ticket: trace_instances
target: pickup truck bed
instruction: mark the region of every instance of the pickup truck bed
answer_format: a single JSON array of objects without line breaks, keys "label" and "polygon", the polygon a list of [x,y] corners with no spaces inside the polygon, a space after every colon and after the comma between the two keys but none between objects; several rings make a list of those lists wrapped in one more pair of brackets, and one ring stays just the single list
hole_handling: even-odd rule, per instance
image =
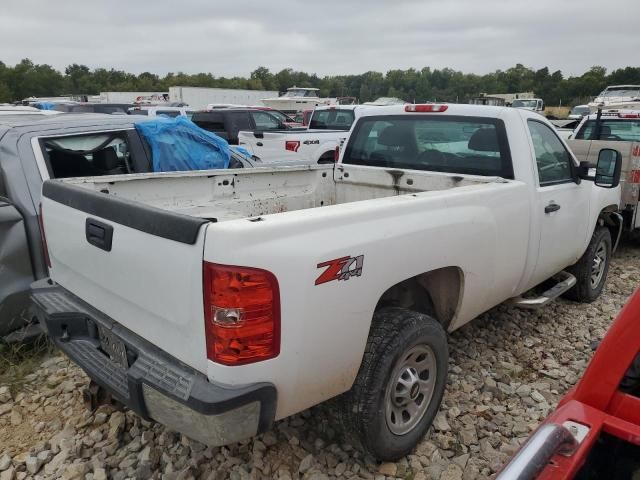
[{"label": "pickup truck bed", "polygon": [[[454,178],[445,174],[418,172],[410,174],[397,170],[361,167],[340,167],[336,172],[339,181],[334,181],[334,166],[313,166],[266,168],[234,171],[230,173],[191,172],[187,173],[113,176],[106,178],[95,177],[67,179],[63,182],[49,182],[45,188],[45,197],[64,201],[75,195],[90,198],[91,191],[109,195],[125,201],[133,201],[166,211],[216,222],[250,218],[254,221],[259,216],[382,198],[412,193],[447,190],[453,188],[486,186],[497,181],[498,177],[462,177]],[[161,187],[169,182],[171,186],[170,190]],[[281,175],[284,168],[287,176]]]}]

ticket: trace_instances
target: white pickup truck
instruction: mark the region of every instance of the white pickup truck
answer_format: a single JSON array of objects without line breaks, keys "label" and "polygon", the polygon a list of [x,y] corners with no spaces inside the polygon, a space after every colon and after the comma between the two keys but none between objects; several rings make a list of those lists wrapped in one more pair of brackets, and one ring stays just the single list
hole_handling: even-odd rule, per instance
[{"label": "white pickup truck", "polygon": [[[608,210],[617,208],[619,155],[607,149],[601,153],[596,178],[589,177],[546,119],[526,110],[485,106],[429,104],[370,108],[358,119],[336,165],[94,177],[46,181],[43,188],[42,219],[52,279],[32,284],[34,305],[51,338],[100,385],[135,411],[212,446],[231,443],[265,431],[276,421],[340,394],[340,414],[367,452],[382,460],[406,455],[425,434],[437,412],[446,385],[448,358],[447,334],[506,299],[526,308],[541,306],[563,293],[576,301],[593,301],[603,289],[612,250]],[[545,281],[544,293],[530,292]]]},{"label": "white pickup truck", "polygon": [[290,162],[295,161],[304,164],[334,164],[336,159],[336,147],[340,146],[347,137],[348,133],[358,114],[364,107],[355,105],[344,105],[340,106],[317,107],[312,114],[308,129],[298,129],[271,131],[242,131],[238,133],[239,145],[246,149],[265,163],[286,161]]}]

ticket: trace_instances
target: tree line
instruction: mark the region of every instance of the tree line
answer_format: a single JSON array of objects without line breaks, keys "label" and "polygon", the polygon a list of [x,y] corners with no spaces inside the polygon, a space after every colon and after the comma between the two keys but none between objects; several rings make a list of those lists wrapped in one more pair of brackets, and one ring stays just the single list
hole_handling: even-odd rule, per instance
[{"label": "tree line", "polygon": [[217,77],[210,73],[187,74],[180,72],[161,76],[146,71],[137,75],[120,70],[100,68],[92,69],[85,65],[71,64],[62,72],[46,64],[36,64],[27,58],[12,67],[0,61],[0,102],[13,102],[32,96],[40,97],[79,94],[94,95],[104,91],[142,91],[165,92],[172,86],[191,86],[285,91],[290,86],[318,87],[322,96],[354,96],[361,102],[370,101],[382,96],[397,97],[410,102],[441,101],[464,103],[482,93],[510,93],[532,91],[549,105],[573,105],[585,103],[609,85],[620,84],[640,84],[640,67],[619,68],[608,73],[605,67],[594,66],[582,75],[565,78],[560,70],[552,72],[546,67],[537,70],[518,64],[511,68],[481,75],[460,72],[449,68],[437,69],[426,67],[421,69],[391,70],[385,73],[371,71],[354,75],[321,76],[287,69],[274,73],[264,67],[257,67],[248,77]]}]

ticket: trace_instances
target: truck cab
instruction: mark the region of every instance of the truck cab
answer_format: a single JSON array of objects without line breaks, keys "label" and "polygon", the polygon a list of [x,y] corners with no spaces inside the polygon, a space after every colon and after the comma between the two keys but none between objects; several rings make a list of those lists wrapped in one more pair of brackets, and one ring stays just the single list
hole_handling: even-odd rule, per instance
[{"label": "truck cab", "polygon": [[544,112],[545,108],[543,100],[539,98],[535,98],[531,99],[517,99],[512,101],[511,108],[520,108],[537,112]]},{"label": "truck cab", "polygon": [[304,164],[333,164],[336,159],[336,149],[340,147],[348,136],[349,131],[361,111],[366,108],[372,108],[356,105],[318,106],[311,114],[309,121],[308,129],[277,130],[269,131],[240,132],[238,136],[240,145],[266,163],[282,161],[297,162]]}]

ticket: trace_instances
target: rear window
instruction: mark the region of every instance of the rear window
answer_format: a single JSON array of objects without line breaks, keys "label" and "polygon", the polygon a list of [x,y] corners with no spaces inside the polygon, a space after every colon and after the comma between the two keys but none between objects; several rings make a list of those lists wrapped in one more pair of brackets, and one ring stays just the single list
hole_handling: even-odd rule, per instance
[{"label": "rear window", "polygon": [[156,115],[163,115],[172,118],[174,118],[180,115],[181,113],[180,111],[170,110],[172,111],[162,110],[157,110],[156,113]]},{"label": "rear window", "polygon": [[[600,133],[599,140],[630,141],[640,141],[640,119],[636,120],[610,119],[603,119]],[[575,139],[593,139],[592,134],[597,120],[587,120],[576,135]]]},{"label": "rear window", "polygon": [[346,148],[342,163],[351,164],[489,176],[500,176],[506,178],[513,178],[513,171],[503,122],[497,119],[477,117],[430,116],[402,116],[364,117],[357,123]]},{"label": "rear window", "polygon": [[135,171],[130,147],[126,132],[108,132],[60,137],[40,140],[46,158],[52,178],[58,178],[109,175],[131,173]]},{"label": "rear window", "polygon": [[354,121],[355,116],[353,110],[342,109],[331,109],[327,110],[317,110],[313,113],[309,127],[311,129],[323,129],[346,130],[350,129]]},{"label": "rear window", "polygon": [[214,132],[219,131],[224,131],[224,116],[220,113],[195,113],[192,117],[192,121],[202,128],[206,130]]}]

